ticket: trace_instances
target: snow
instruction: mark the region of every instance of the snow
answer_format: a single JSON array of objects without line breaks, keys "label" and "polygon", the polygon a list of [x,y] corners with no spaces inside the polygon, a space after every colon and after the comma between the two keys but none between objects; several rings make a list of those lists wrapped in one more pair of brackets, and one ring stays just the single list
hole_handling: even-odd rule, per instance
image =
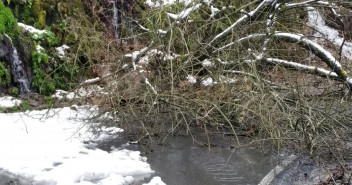
[{"label": "snow", "polygon": [[192,75],[188,75],[186,78],[191,84],[195,84],[197,81],[196,77]]},{"label": "snow", "polygon": [[[320,53],[325,58],[329,61],[325,61],[328,65],[332,66],[336,69],[341,68],[341,64],[337,61],[331,53],[326,50],[321,46],[313,41],[306,38],[302,35],[295,34],[293,33],[279,32],[275,32],[272,36],[279,38],[294,40],[298,42],[300,42],[304,43],[309,46],[309,47],[314,48],[313,52],[316,51]],[[262,38],[266,36],[265,34],[252,34],[245,37],[241,38],[222,47],[217,50],[222,50],[237,43],[255,38]]]},{"label": "snow", "polygon": [[35,35],[39,35],[47,32],[45,31],[47,30],[39,30],[29,25],[26,25],[22,23],[18,23],[18,26],[22,27],[22,28],[31,33]]},{"label": "snow", "polygon": [[17,106],[18,106],[23,102],[20,100],[18,100],[13,97],[9,96],[4,96],[6,97],[0,97],[0,108],[9,108]]},{"label": "snow", "polygon": [[[67,98],[68,100],[72,100],[76,98],[87,97],[98,94],[102,94],[106,95],[108,93],[103,91],[105,89],[98,85],[90,85],[86,87],[81,87],[75,91],[73,92],[69,92],[62,90],[56,90],[55,94],[52,95],[52,98],[56,98],[60,100],[60,99]],[[93,80],[95,79],[90,79]],[[89,80],[88,81],[89,83]]]},{"label": "snow", "polygon": [[281,32],[277,32],[273,35],[279,37],[284,37],[294,39],[298,41],[304,42],[305,43],[312,47],[313,47],[323,54],[328,60],[329,58],[329,63],[335,67],[337,68],[341,68],[341,64],[333,57],[331,53],[324,49],[323,47],[316,43],[308,39],[307,39],[303,36],[297,35],[297,34]]},{"label": "snow", "polygon": [[214,86],[212,85],[216,84],[216,81],[215,83],[211,77],[207,77],[203,79],[202,78],[201,84],[204,86]]},{"label": "snow", "polygon": [[[146,157],[141,157],[139,151],[131,151],[123,148],[117,149],[113,147],[111,153],[93,147],[90,141],[96,141],[100,139],[114,138],[124,130],[114,127],[103,127],[93,132],[93,128],[97,128],[98,123],[92,123],[85,120],[97,114],[97,108],[93,107],[77,107],[76,111],[68,107],[60,109],[56,109],[6,114],[0,113],[1,124],[0,125],[0,146],[2,146],[0,156],[0,170],[29,180],[34,184],[79,185],[88,184],[109,185],[137,183],[145,177],[150,177],[154,172],[146,161]],[[159,177],[155,177],[147,184],[164,184]],[[5,102],[1,99],[1,105]]]},{"label": "snow", "polygon": [[211,8],[211,13],[210,17],[213,18],[220,10],[217,8],[212,7],[214,6],[209,7]]},{"label": "snow", "polygon": [[309,66],[302,64],[294,62],[279,59],[271,58],[266,58],[265,60],[268,62],[282,64],[295,67],[300,69],[305,70],[315,71],[323,75],[334,77],[338,77],[338,76],[335,72],[313,66]]},{"label": "snow", "polygon": [[160,29],[159,28],[157,32],[162,35],[166,35],[167,33],[167,31]]},{"label": "snow", "polygon": [[61,58],[65,56],[65,50],[69,49],[70,47],[66,45],[61,45],[63,46],[57,47],[55,49],[57,53],[58,53],[60,58]]},{"label": "snow", "polygon": [[88,84],[98,82],[100,79],[100,77],[96,77],[96,78],[86,80],[83,82],[81,83],[84,84]]},{"label": "snow", "polygon": [[136,70],[137,68],[136,64],[135,63],[138,56],[142,54],[140,53],[144,53],[147,49],[147,47],[143,48],[143,49],[139,51],[135,51],[129,54],[126,54],[125,57],[127,58],[131,58],[132,62],[133,70]]},{"label": "snow", "polygon": [[202,4],[198,4],[194,6],[186,9],[186,10],[183,11],[178,14],[168,13],[167,14],[169,17],[175,20],[182,19],[184,19],[189,16],[192,12],[196,11],[201,5]]},{"label": "snow", "polygon": [[251,16],[251,17],[258,13],[262,12],[260,11],[258,11],[262,8],[267,4],[272,2],[272,0],[264,0],[253,10],[247,14],[244,15],[240,18],[237,21],[227,28],[222,32],[215,36],[211,42],[209,43],[211,44],[220,38],[224,37],[226,35],[235,27],[241,23],[245,21],[250,18],[247,16]]},{"label": "snow", "polygon": [[[148,65],[151,59],[154,58],[162,59],[164,61],[173,60],[181,56],[182,55],[180,55],[173,53],[169,54],[164,52],[157,49],[151,49],[150,51],[146,52],[146,54],[139,59],[138,64],[143,65]],[[128,56],[131,57],[131,54]]]},{"label": "snow", "polygon": [[145,84],[149,86],[155,95],[157,95],[158,94],[154,87],[152,86],[148,79],[149,78],[145,78]]},{"label": "snow", "polygon": [[236,83],[238,80],[237,79],[233,77],[231,78],[232,77],[220,76],[219,78],[219,82],[226,84]]},{"label": "snow", "polygon": [[169,5],[176,4],[178,2],[183,2],[186,0],[165,0],[161,1],[161,4],[160,1],[153,2],[152,0],[148,0],[145,2],[149,7],[153,7],[153,8]]},{"label": "snow", "polygon": [[55,94],[52,95],[52,98],[56,98],[60,100],[64,98],[64,95],[68,94],[68,92],[63,90],[56,90]]},{"label": "snow", "polygon": [[[314,37],[320,38],[321,37],[333,43],[339,48],[342,44],[344,40],[345,39],[339,36],[339,32],[335,29],[328,26],[327,26],[325,21],[319,12],[312,7],[308,7],[308,24],[316,30],[318,31],[314,35]],[[342,54],[349,59],[352,60],[352,42],[348,42],[346,41],[342,49]]]},{"label": "snow", "polygon": [[166,185],[164,182],[163,183],[160,177],[154,177],[149,183],[145,184],[142,185]]},{"label": "snow", "polygon": [[43,50],[44,52],[44,48],[42,46],[38,45],[36,47],[36,51],[40,53],[42,53]]},{"label": "snow", "polygon": [[202,62],[202,66],[205,67],[213,67],[214,65],[210,60],[206,59]]}]

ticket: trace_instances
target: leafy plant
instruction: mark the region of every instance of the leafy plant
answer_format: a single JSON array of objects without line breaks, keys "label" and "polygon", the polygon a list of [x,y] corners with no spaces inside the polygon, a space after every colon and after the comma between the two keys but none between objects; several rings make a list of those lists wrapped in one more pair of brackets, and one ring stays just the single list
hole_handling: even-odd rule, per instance
[{"label": "leafy plant", "polygon": [[15,20],[14,16],[9,8],[6,7],[2,1],[0,1],[0,33],[6,33],[11,36],[14,34],[11,34],[14,28],[16,27],[17,23],[16,18]]},{"label": "leafy plant", "polygon": [[29,102],[30,101],[25,100],[23,102],[22,100],[21,109],[23,111],[30,110],[32,108]]},{"label": "leafy plant", "polygon": [[46,74],[44,70],[42,69],[41,65],[46,64],[47,64],[49,59],[48,55],[42,52],[34,51],[32,53],[33,73],[34,75],[32,83],[32,87],[38,90],[40,94],[48,95],[54,92],[55,88],[55,84],[54,80],[49,76],[51,75]]},{"label": "leafy plant", "polygon": [[11,87],[10,93],[9,91],[10,95],[14,96],[18,96],[19,95],[19,91],[17,87],[13,87],[12,89]]},{"label": "leafy plant", "polygon": [[45,98],[45,102],[48,107],[51,107],[54,103],[54,101],[52,97],[50,96],[46,97]]},{"label": "leafy plant", "polygon": [[11,81],[11,78],[9,73],[8,72],[7,68],[4,62],[0,62],[0,85],[10,86],[9,85]]},{"label": "leafy plant", "polygon": [[59,42],[55,34],[49,30],[45,30],[47,31],[43,33],[38,35],[34,35],[33,38],[33,39],[37,41],[41,41],[41,40],[45,42],[43,43],[47,43],[50,47],[56,46],[58,43]]}]

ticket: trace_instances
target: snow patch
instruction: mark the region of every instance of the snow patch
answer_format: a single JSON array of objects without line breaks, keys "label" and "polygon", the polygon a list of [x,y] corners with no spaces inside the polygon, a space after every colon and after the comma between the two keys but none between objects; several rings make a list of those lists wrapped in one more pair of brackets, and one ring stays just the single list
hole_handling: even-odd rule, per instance
[{"label": "snow patch", "polygon": [[20,100],[18,100],[13,97],[9,96],[3,96],[5,97],[0,97],[0,107],[3,108],[9,108],[17,106],[18,106],[23,102]]},{"label": "snow patch", "polygon": [[195,84],[197,81],[196,77],[192,75],[189,75],[185,78],[190,82],[188,83]]},{"label": "snow patch", "polygon": [[209,7],[211,8],[211,13],[210,17],[213,18],[220,10],[217,8],[212,7],[214,6]]},{"label": "snow patch", "polygon": [[210,60],[206,59],[202,62],[202,66],[205,67],[213,67],[214,65]]},{"label": "snow patch", "polygon": [[[151,176],[154,172],[146,161],[146,157],[141,157],[139,151],[132,151],[124,149],[113,149],[110,153],[96,148],[86,147],[85,141],[91,141],[92,139],[100,139],[92,130],[89,123],[85,120],[97,115],[97,108],[93,107],[78,107],[78,110],[73,110],[68,107],[60,109],[56,109],[7,114],[0,113],[0,145],[3,149],[0,153],[0,168],[6,172],[29,179],[35,184],[58,184],[56,185],[91,184],[107,185],[110,184],[129,184],[137,182],[142,178]],[[102,126],[101,131],[108,135],[119,134],[122,130],[114,127],[108,128]],[[155,178],[148,184],[162,184],[160,178]]]},{"label": "snow patch", "polygon": [[22,23],[18,23],[18,26],[21,27],[25,30],[33,34],[38,35],[48,32],[45,30],[39,30],[29,25],[26,25]]},{"label": "snow patch", "polygon": [[161,0],[163,1],[155,0],[157,1],[153,0],[155,1],[149,0],[147,0],[145,3],[150,7],[154,8],[164,6],[175,4],[179,2],[183,2],[187,0]]},{"label": "snow patch", "polygon": [[211,77],[207,77],[203,79],[202,78],[201,84],[204,86],[214,86],[212,85],[216,84],[216,81],[215,83]]},{"label": "snow patch", "polygon": [[92,95],[102,94],[106,95],[108,93],[103,91],[105,90],[101,86],[95,85],[89,85],[91,86],[81,87],[77,90],[73,92],[69,92],[62,90],[56,90],[55,94],[51,96],[53,97],[51,98],[56,98],[60,100],[60,99],[67,98],[68,100],[72,100],[76,98],[87,97],[94,96]]},{"label": "snow patch", "polygon": [[166,185],[161,179],[160,177],[153,177],[153,179],[148,183],[142,185]]},{"label": "snow patch", "polygon": [[198,4],[185,10],[179,13],[180,14],[167,13],[167,15],[171,18],[175,20],[181,19],[185,19],[187,17],[193,12],[197,10],[201,5],[202,4]]},{"label": "snow patch", "polygon": [[58,53],[60,58],[61,58],[65,56],[65,50],[69,49],[70,47],[66,45],[61,45],[63,46],[57,47],[55,49],[57,53]]},{"label": "snow patch", "polygon": [[36,46],[36,50],[38,53],[42,53],[43,50],[44,52],[44,48],[42,46],[38,45]]},{"label": "snow patch", "polygon": [[[313,34],[315,35],[313,36],[318,38],[321,37],[333,43],[337,46],[340,47],[342,44],[344,40],[345,39],[339,36],[339,32],[335,29],[328,26],[325,21],[321,15],[317,10],[312,7],[307,7],[308,13],[308,25],[312,26],[316,31],[317,29],[317,33]],[[352,42],[345,42],[343,47],[342,50],[342,54],[349,59],[352,60]]]}]

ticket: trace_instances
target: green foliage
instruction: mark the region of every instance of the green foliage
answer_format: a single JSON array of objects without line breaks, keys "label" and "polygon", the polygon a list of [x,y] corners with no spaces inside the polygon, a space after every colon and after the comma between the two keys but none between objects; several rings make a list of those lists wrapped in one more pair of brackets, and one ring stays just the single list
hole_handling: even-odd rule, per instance
[{"label": "green foliage", "polygon": [[0,3],[0,33],[6,33],[11,36],[13,36],[12,31],[13,33],[14,28],[17,26],[17,22],[14,16],[9,8],[5,7],[4,3],[1,0]]},{"label": "green foliage", "polygon": [[7,68],[4,62],[0,62],[0,85],[10,86],[9,85],[11,81],[11,78],[9,73],[8,72]]},{"label": "green foliage", "polygon": [[28,5],[30,4],[28,4],[23,7],[22,7],[20,12],[22,12],[19,15],[19,20],[24,23],[29,25],[33,25],[35,23],[35,19],[32,14],[31,8],[32,7]]},{"label": "green foliage", "polygon": [[6,113],[10,113],[19,112],[19,107],[15,106],[16,107],[12,107],[4,109],[5,114]]},{"label": "green foliage", "polygon": [[29,102],[30,101],[25,100],[23,101],[22,102],[20,108],[21,106],[21,111],[31,110],[32,107],[31,106]]},{"label": "green foliage", "polygon": [[19,95],[19,91],[17,87],[13,87],[12,89],[11,87],[10,93],[9,91],[10,95],[15,96],[15,97]]},{"label": "green foliage", "polygon": [[45,102],[48,107],[51,107],[54,103],[54,99],[50,96],[46,97],[45,98]]},{"label": "green foliage", "polygon": [[27,6],[31,8],[33,4],[33,0],[27,0]]},{"label": "green foliage", "polygon": [[67,21],[66,20],[62,20],[59,25],[59,26],[62,31],[66,31],[67,29]]},{"label": "green foliage", "polygon": [[55,90],[55,84],[54,80],[49,76],[51,75],[46,74],[44,70],[43,70],[41,66],[48,63],[48,55],[44,53],[36,51],[33,51],[32,54],[33,74],[34,78],[33,76],[32,87],[35,88],[41,94],[48,95],[54,92]]},{"label": "green foliage", "polygon": [[39,41],[43,41],[43,43],[48,45],[50,47],[56,46],[59,42],[59,41],[55,34],[49,30],[45,30],[47,31],[43,33],[38,35],[34,35],[33,38],[34,40]]}]

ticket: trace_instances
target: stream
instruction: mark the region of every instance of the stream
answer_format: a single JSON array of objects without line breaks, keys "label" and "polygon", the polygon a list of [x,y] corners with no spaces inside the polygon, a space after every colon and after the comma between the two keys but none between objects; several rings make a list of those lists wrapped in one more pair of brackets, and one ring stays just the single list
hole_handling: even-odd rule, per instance
[{"label": "stream", "polygon": [[[189,136],[182,135],[178,136],[166,136],[160,137],[163,142],[152,141],[145,139],[141,141],[137,144],[135,135],[128,135],[122,136],[117,140],[106,141],[99,143],[98,148],[105,150],[117,147],[141,151],[143,155],[147,157],[147,161],[155,172],[154,176],[159,176],[166,184],[171,185],[225,185],[235,184],[240,185],[258,184],[273,168],[276,164],[272,152],[264,152],[259,148],[250,145],[236,148],[236,149],[229,144],[234,143],[234,136],[224,136],[220,134],[210,136],[211,146],[210,148],[203,145],[208,141],[204,133],[199,132]],[[249,143],[249,138],[239,138],[240,143]],[[122,144],[129,141],[130,144]]]}]

